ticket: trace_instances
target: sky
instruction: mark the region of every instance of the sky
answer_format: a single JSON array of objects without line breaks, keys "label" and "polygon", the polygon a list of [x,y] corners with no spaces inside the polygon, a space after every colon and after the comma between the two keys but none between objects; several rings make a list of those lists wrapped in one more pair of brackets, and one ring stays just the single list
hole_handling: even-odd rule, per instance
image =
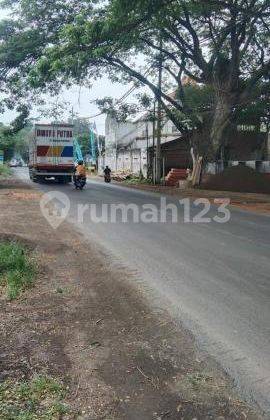
[{"label": "sky", "polygon": [[[67,103],[67,111],[63,116],[63,118],[69,118],[73,109],[74,115],[84,118],[95,117],[89,119],[89,122],[96,123],[98,134],[104,134],[105,128],[105,120],[106,116],[104,114],[96,117],[99,112],[98,106],[91,102],[98,98],[102,98],[106,96],[111,96],[115,98],[121,97],[129,88],[127,85],[113,84],[105,77],[104,77],[96,81],[91,89],[75,86],[71,89],[67,90],[65,89],[62,94],[58,96],[59,103]],[[11,122],[15,118],[16,114],[14,111],[8,111],[3,114],[0,114],[0,121],[7,124]],[[49,123],[50,121],[48,118],[40,115],[40,106],[39,109],[34,108],[31,112],[30,116],[35,118],[40,116],[40,121],[40,122]],[[48,103],[52,103],[52,98],[44,96],[48,99]]]},{"label": "sky", "polygon": [[[70,114],[73,108],[74,113],[81,117],[90,117],[99,113],[97,106],[91,102],[98,98],[102,98],[106,96],[111,96],[115,98],[119,98],[126,92],[127,92],[132,85],[123,85],[110,82],[108,78],[105,76],[94,82],[91,89],[77,86],[75,86],[71,89],[67,90],[65,89],[58,99],[62,103],[68,102],[68,110],[65,117],[67,118]],[[95,122],[97,127],[98,134],[104,134],[105,128],[105,114],[91,119],[88,122]],[[16,114],[14,111],[8,111],[3,114],[0,114],[0,122],[7,124],[11,122],[15,118]],[[4,18],[8,15],[8,12],[0,9],[0,20]],[[37,109],[33,109],[31,113],[31,117],[36,117],[40,115]],[[44,117],[40,117],[40,122],[51,122]],[[48,102],[53,102],[51,98],[47,97]],[[0,100],[1,98],[1,91],[0,93]]]}]

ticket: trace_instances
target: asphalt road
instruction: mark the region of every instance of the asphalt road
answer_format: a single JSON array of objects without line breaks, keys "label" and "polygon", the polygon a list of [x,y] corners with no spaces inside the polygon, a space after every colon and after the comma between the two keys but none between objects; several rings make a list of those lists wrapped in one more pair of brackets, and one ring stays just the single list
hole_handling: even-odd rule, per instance
[{"label": "asphalt road", "polygon": [[[212,221],[208,223],[184,223],[183,205],[178,207],[179,222],[173,224],[168,210],[168,223],[133,223],[130,212],[127,223],[121,223],[119,216],[115,223],[94,223],[91,219],[89,211],[85,211],[84,224],[78,223],[78,205],[95,204],[99,216],[102,204],[138,204],[141,213],[143,204],[160,205],[160,195],[102,183],[91,181],[83,192],[75,191],[71,185],[61,186],[54,184],[38,185],[45,192],[57,190],[66,193],[72,203],[68,219],[76,224],[87,238],[94,241],[112,256],[114,260],[128,268],[135,274],[134,281],[138,281],[138,287],[144,288],[155,306],[166,307],[176,319],[182,322],[193,332],[201,347],[216,358],[235,380],[245,395],[255,399],[263,408],[270,411],[270,217],[250,213],[236,209],[231,211],[231,219],[226,223],[218,223],[212,220],[217,214],[217,206],[212,206],[207,215]],[[22,179],[27,179],[26,169],[17,169],[16,174]],[[201,208],[191,205],[192,218]],[[167,197],[167,203],[179,204],[176,199]]]}]

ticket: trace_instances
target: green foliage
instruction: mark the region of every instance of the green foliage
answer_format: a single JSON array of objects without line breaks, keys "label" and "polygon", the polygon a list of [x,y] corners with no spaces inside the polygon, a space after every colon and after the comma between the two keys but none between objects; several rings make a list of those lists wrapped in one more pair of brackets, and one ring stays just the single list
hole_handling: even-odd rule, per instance
[{"label": "green foliage", "polygon": [[85,120],[78,118],[76,118],[72,120],[72,122],[74,126],[74,135],[78,141],[82,151],[82,155],[85,157],[86,155],[90,153],[90,129],[89,122]]},{"label": "green foliage", "polygon": [[16,109],[19,114],[8,127],[0,123],[0,150],[4,150],[4,159],[7,161],[12,158],[15,153],[19,153],[25,160],[27,154],[28,148],[26,144],[26,139],[25,135],[30,131],[31,127],[28,122],[29,111],[29,107],[25,105],[19,105]]},{"label": "green foliage", "polygon": [[255,125],[259,131],[262,122],[269,130],[270,124],[270,94],[269,83],[261,83],[256,87],[249,103],[243,104],[243,106],[236,110],[234,117],[234,122],[239,125]]},{"label": "green foliage", "polygon": [[11,171],[9,167],[5,165],[0,165],[0,180],[7,177],[11,174]]},{"label": "green foliage", "polygon": [[124,181],[124,182],[129,185],[135,185],[142,184],[140,185],[148,184],[152,184],[152,180],[150,179],[145,178],[141,176],[131,176]]},{"label": "green foliage", "polygon": [[7,420],[57,420],[69,412],[68,408],[63,402],[66,395],[64,387],[62,383],[48,376],[35,376],[32,380],[24,382],[17,382],[7,381],[0,384],[0,418]]},{"label": "green foliage", "polygon": [[[83,156],[89,155],[91,153],[90,146],[90,126],[89,121],[86,120],[82,118],[73,118],[74,119],[70,120],[74,126],[74,135],[77,139],[81,148]],[[104,136],[98,135],[98,139],[96,135],[96,155],[97,157],[104,147]]]},{"label": "green foliage", "polygon": [[4,150],[4,157],[5,161],[9,160],[13,156],[15,147],[15,139],[13,135],[11,133],[10,127],[4,126],[4,125],[0,123],[0,150]]},{"label": "green foliage", "polygon": [[105,97],[105,98],[97,100],[96,99],[96,103],[101,111],[107,115],[109,115],[117,121],[120,122],[126,121],[129,116],[134,115],[140,110],[137,104],[117,103],[120,101],[114,101],[113,98],[109,97]]},{"label": "green foliage", "polygon": [[19,105],[16,109],[16,110],[19,114],[13,121],[11,124],[11,130],[12,134],[16,134],[17,133],[21,130],[26,127],[28,121],[27,120],[29,116],[29,107],[25,105]]},{"label": "green foliage", "polygon": [[0,243],[0,285],[7,289],[7,296],[9,300],[13,300],[17,298],[24,290],[32,286],[36,272],[35,264],[29,253],[23,246],[16,243]]},{"label": "green foliage", "polygon": [[28,124],[14,135],[15,139],[14,138],[15,143],[14,150],[14,154],[18,156],[22,157],[23,160],[27,162],[28,161],[29,151],[29,143],[30,135],[32,128],[32,124]]},{"label": "green foliage", "polygon": [[[18,155],[22,157],[26,161],[28,158],[28,152],[29,136],[32,128],[32,124],[24,122],[23,124],[19,123],[19,116],[11,126],[5,126],[0,123],[0,150],[4,150],[4,157],[5,161],[10,160],[14,155]],[[17,127],[15,131],[15,126]]]},{"label": "green foliage", "polygon": [[90,138],[89,129],[88,132],[79,134],[77,137],[79,143],[81,147],[82,153],[82,154],[85,158],[86,155],[90,153]]},{"label": "green foliage", "polygon": [[111,97],[105,97],[101,99],[98,99],[95,101],[99,108],[104,114],[109,115],[117,121],[120,122],[124,122],[132,116],[134,116],[140,112],[145,111],[149,111],[153,105],[153,97],[148,94],[144,93],[140,93],[136,95],[137,103],[127,103],[122,101],[125,99],[115,100]]},{"label": "green foliage", "polygon": [[[214,104],[215,97],[213,88],[210,86],[194,84],[188,84],[183,87],[183,94],[185,98],[185,104],[192,112],[196,113],[211,112]],[[181,101],[181,96],[179,93],[179,98]]]}]

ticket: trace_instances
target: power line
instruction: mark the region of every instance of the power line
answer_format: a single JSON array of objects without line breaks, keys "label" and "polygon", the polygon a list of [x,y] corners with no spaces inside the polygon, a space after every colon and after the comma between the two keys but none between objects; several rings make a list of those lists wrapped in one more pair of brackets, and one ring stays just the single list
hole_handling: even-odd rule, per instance
[{"label": "power line", "polygon": [[[115,104],[118,105],[122,103],[124,101],[137,89],[138,89],[138,83],[136,80],[134,83],[133,81],[133,86],[126,91],[121,97],[116,100]],[[97,117],[106,113],[105,111],[100,111],[100,112],[96,114],[85,118],[86,119],[92,119]],[[144,77],[148,75],[151,70],[153,66],[152,64],[143,74]]]}]

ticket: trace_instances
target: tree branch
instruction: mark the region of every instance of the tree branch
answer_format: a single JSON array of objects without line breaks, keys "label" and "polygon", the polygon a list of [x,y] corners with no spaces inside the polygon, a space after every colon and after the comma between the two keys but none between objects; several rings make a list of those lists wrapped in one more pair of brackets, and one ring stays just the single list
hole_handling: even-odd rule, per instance
[{"label": "tree branch", "polygon": [[126,72],[131,76],[135,78],[150,88],[156,97],[157,98],[161,95],[163,99],[170,103],[173,106],[180,111],[182,111],[182,106],[170,96],[161,91],[149,80],[143,75],[130,67],[125,63],[121,60],[117,58],[108,58],[108,64],[113,65],[111,66],[117,67],[121,70]]}]

